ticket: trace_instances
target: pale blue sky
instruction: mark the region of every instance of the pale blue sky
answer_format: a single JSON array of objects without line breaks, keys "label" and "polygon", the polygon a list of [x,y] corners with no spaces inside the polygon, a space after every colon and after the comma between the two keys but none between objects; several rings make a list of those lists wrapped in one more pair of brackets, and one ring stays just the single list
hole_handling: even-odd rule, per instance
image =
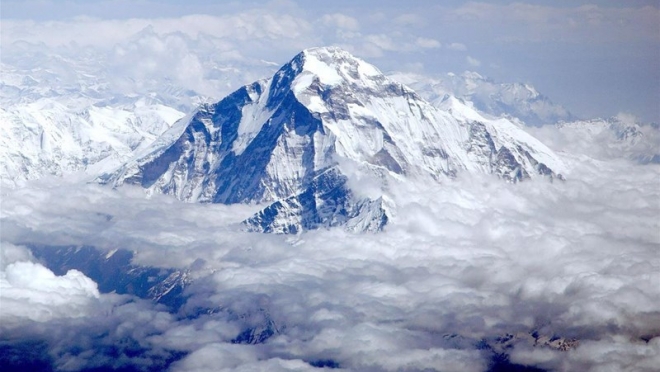
[{"label": "pale blue sky", "polygon": [[[253,12],[292,17],[280,27],[306,33],[300,37],[282,39],[277,47],[267,48],[248,39],[242,40],[243,54],[283,63],[300,48],[330,44],[350,46],[353,52],[385,70],[416,70],[430,74],[453,71],[473,70],[503,82],[521,81],[531,83],[556,102],[562,104],[581,117],[610,116],[624,111],[640,116],[643,120],[660,122],[660,2],[656,0],[598,1],[573,1],[479,2],[422,0],[413,2],[336,0],[326,5],[316,1],[197,1],[61,0],[16,1],[2,0],[2,22],[31,19],[41,23],[51,21],[73,22],[74,17],[86,16],[104,19],[176,19],[185,15],[202,14],[225,17]],[[253,27],[279,27],[275,24],[270,26],[257,25]],[[255,40],[260,37],[259,31],[254,33]],[[235,36],[223,34],[229,40]]]}]

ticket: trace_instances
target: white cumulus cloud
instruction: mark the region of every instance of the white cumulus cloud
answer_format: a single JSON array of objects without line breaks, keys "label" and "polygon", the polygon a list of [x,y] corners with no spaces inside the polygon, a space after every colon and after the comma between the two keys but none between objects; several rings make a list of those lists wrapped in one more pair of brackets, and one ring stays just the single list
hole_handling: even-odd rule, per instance
[{"label": "white cumulus cloud", "polygon": [[437,48],[441,47],[441,43],[434,39],[428,38],[419,37],[416,41],[416,45],[422,48],[429,49]]},{"label": "white cumulus cloud", "polygon": [[451,50],[462,51],[466,51],[467,49],[467,48],[464,44],[455,42],[447,45],[446,47]]},{"label": "white cumulus cloud", "polygon": [[466,59],[467,63],[471,66],[473,67],[477,67],[481,65],[481,61],[473,57],[469,56],[467,56]]},{"label": "white cumulus cloud", "polygon": [[53,272],[42,265],[31,261],[32,257],[27,249],[8,244],[2,243],[2,255],[0,277],[0,316],[3,320],[3,327],[9,327],[16,326],[25,321],[47,322],[54,319],[66,317],[76,318],[86,316],[93,310],[100,295],[96,283],[77,270],[71,270],[62,276],[56,276]]}]

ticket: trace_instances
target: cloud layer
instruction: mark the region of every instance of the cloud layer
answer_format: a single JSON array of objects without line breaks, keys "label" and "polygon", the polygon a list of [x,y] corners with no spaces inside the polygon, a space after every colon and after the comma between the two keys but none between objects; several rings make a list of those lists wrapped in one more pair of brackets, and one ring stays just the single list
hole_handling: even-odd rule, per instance
[{"label": "cloud layer", "polygon": [[[357,235],[338,230],[316,231],[293,237],[243,233],[234,225],[254,211],[254,206],[186,205],[161,196],[146,200],[139,189],[113,190],[93,185],[81,185],[43,181],[21,190],[3,191],[3,286],[22,290],[2,291],[2,303],[12,302],[12,314],[30,314],[36,302],[48,316],[3,317],[3,335],[14,344],[28,340],[43,340],[55,366],[67,370],[100,365],[128,365],[145,370],[167,366],[173,370],[312,370],[317,366],[331,366],[354,370],[411,370],[438,369],[481,371],[488,369],[494,355],[505,350],[511,362],[551,370],[652,370],[660,361],[659,260],[660,166],[604,161],[573,161],[565,183],[533,182],[512,185],[487,177],[466,176],[443,184],[390,184],[397,211],[384,233]],[[187,302],[175,315],[142,300],[95,292],[94,283],[77,272],[56,278],[18,245],[32,243],[59,245],[89,245],[104,250],[120,248],[135,250],[137,264],[188,269],[194,282],[186,291]],[[533,344],[552,339],[574,342],[568,351]],[[110,346],[119,343],[121,358],[113,358]],[[55,284],[62,301],[50,301]],[[260,339],[267,342],[254,345],[241,342]]]}]

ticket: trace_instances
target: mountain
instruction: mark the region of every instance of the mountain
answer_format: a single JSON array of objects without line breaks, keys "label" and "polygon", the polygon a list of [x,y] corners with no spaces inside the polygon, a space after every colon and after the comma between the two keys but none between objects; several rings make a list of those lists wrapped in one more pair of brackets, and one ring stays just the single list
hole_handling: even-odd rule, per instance
[{"label": "mountain", "polygon": [[547,97],[538,92],[532,85],[523,83],[500,83],[471,71],[467,71],[462,74],[449,73],[441,77],[429,77],[411,73],[396,73],[389,75],[394,79],[398,80],[408,85],[433,104],[439,104],[447,97],[452,95],[473,103],[476,109],[485,113],[496,116],[507,116],[516,118],[531,126],[538,126],[546,124],[554,124],[560,121],[572,121],[577,119],[567,109],[553,102]]},{"label": "mountain", "polygon": [[[194,39],[178,33],[162,35],[147,27],[109,50],[88,47],[82,48],[74,46],[50,47],[43,44],[17,42],[3,46],[4,53],[0,68],[0,180],[4,187],[16,187],[26,181],[52,175],[62,176],[81,171],[93,175],[121,164],[131,157],[131,152],[146,147],[181,117],[205,102],[214,102],[210,97],[223,97],[248,82],[273,73],[277,66],[271,62],[247,58],[230,58],[218,48],[219,41],[208,35]],[[410,85],[424,97],[436,105],[451,94],[467,102],[475,100],[474,107],[488,113],[498,115],[503,112],[516,117],[527,118],[510,110],[490,109],[497,106],[481,104],[485,91],[496,90],[494,97],[512,95],[504,87],[508,84],[497,84],[474,73],[430,79],[420,75],[392,75],[393,79]],[[150,49],[152,45],[167,45],[167,47]],[[566,122],[571,117],[561,116]]]},{"label": "mountain", "polygon": [[26,180],[40,178],[46,175],[61,175],[75,171],[89,169],[98,173],[106,167],[110,169],[115,168],[128,159],[133,151],[152,142],[178,119],[183,116],[181,112],[161,104],[148,104],[142,99],[132,104],[112,107],[100,107],[86,103],[66,105],[60,100],[45,98],[33,102],[0,109],[0,177],[5,185],[15,186]]},{"label": "mountain", "polygon": [[[512,182],[540,176],[561,177],[562,163],[547,147],[506,119],[488,120],[467,105],[454,98],[447,101],[445,111],[434,107],[409,88],[384,76],[378,69],[337,47],[306,49],[278,70],[272,78],[245,86],[214,105],[205,105],[176,124],[157,141],[114,172],[102,175],[99,181],[113,185],[138,184],[152,192],[174,195],[183,201],[222,203],[264,203],[268,206],[245,222],[249,230],[282,233],[293,233],[320,227],[341,226],[360,231],[380,230],[387,222],[390,203],[386,190],[388,182],[409,179],[444,179],[463,171],[495,174]],[[366,193],[365,178],[377,185]]]},{"label": "mountain", "polygon": [[[209,97],[222,97],[256,77],[271,74],[277,67],[267,62],[244,59],[239,61],[222,58],[207,36],[192,39],[180,34],[164,35],[162,41],[152,28],[148,27],[127,40],[117,44],[111,50],[76,46],[49,47],[44,44],[19,42],[3,45],[3,57],[0,66],[0,179],[2,186],[15,187],[29,180],[51,175],[62,176],[79,171],[96,174],[107,167],[114,169],[130,158],[131,152],[150,144],[177,120],[203,103],[212,101]],[[153,51],[154,44],[162,46]],[[171,45],[163,46],[164,41]]]}]

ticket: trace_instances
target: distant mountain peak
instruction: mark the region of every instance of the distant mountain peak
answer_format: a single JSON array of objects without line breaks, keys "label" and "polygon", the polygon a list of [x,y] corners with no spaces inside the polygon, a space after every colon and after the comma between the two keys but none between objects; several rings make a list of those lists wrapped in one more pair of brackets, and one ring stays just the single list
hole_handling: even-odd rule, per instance
[{"label": "distant mountain peak", "polygon": [[472,71],[465,71],[460,75],[449,73],[444,76],[435,78],[416,74],[402,73],[393,73],[392,77],[409,85],[423,97],[436,105],[442,102],[447,95],[453,95],[472,103],[475,108],[482,112],[495,116],[505,116],[518,119],[530,126],[539,126],[549,124],[554,124],[561,121],[571,121],[576,120],[575,116],[564,107],[553,102],[529,83],[501,83]]}]

